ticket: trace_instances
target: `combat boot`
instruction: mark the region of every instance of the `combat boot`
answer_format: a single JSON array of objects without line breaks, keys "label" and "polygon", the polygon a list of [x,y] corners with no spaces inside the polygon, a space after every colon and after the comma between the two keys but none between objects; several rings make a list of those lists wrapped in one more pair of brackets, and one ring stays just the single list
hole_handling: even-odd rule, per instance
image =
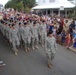
[{"label": "combat boot", "polygon": [[26,47],[25,50],[26,54],[28,51]]},{"label": "combat boot", "polygon": [[28,51],[30,51],[30,48],[28,48]]},{"label": "combat boot", "polygon": [[35,46],[37,50],[38,48],[37,44],[36,46]]},{"label": "combat boot", "polygon": [[42,43],[42,48],[44,48],[44,45]]},{"label": "combat boot", "polygon": [[16,57],[18,54],[16,50],[15,53]]},{"label": "combat boot", "polygon": [[52,69],[52,65],[50,64],[48,64],[48,68],[51,69]]},{"label": "combat boot", "polygon": [[35,50],[34,46],[32,46],[32,49]]}]

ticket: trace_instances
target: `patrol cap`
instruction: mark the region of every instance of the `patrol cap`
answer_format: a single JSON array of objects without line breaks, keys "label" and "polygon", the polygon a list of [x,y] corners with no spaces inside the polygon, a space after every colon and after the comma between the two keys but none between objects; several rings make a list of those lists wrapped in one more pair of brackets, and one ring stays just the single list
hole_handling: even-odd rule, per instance
[{"label": "patrol cap", "polygon": [[7,24],[6,22],[5,24]]},{"label": "patrol cap", "polygon": [[10,19],[13,20],[13,18]]},{"label": "patrol cap", "polygon": [[34,21],[33,24],[36,24],[36,21]]},{"label": "patrol cap", "polygon": [[24,25],[27,25],[27,22],[24,22]]},{"label": "patrol cap", "polygon": [[21,25],[21,22],[18,24]]},{"label": "patrol cap", "polygon": [[32,23],[32,20],[30,18],[30,23]]},{"label": "patrol cap", "polygon": [[12,26],[15,26],[15,24],[12,24]]}]

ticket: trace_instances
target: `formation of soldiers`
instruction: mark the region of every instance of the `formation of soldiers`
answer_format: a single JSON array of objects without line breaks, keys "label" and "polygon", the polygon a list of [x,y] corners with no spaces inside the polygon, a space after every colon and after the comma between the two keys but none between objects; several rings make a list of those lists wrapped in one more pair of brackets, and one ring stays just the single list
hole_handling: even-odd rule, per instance
[{"label": "formation of soldiers", "polygon": [[28,20],[28,21],[21,20],[17,20],[9,19],[8,21],[2,20],[0,23],[0,29],[4,37],[8,40],[8,44],[12,44],[13,49],[12,47],[13,51],[14,50],[16,56],[18,53],[18,47],[21,46],[19,47],[24,47],[25,52],[27,52],[31,50],[31,49],[35,50],[35,48],[38,49],[38,46],[39,42],[42,46],[43,47],[44,47],[46,36],[47,38],[47,32],[46,25],[44,20],[39,22],[35,21]]},{"label": "formation of soldiers", "polygon": [[41,45],[42,47],[43,48],[44,48],[48,61],[48,67],[51,68],[52,64],[51,66],[51,62],[54,57],[54,55],[57,49],[55,37],[51,34],[53,34],[52,30],[51,33],[49,30],[50,22],[52,22],[52,19],[48,16],[44,16],[44,15],[40,17],[40,16],[33,14],[25,14],[21,13],[21,14],[15,11],[9,11],[5,16],[4,14],[4,19],[2,20],[0,20],[0,30],[3,36],[7,42],[10,47],[11,45],[14,52],[16,56],[17,54],[18,56],[18,52],[20,47],[23,48],[26,53],[30,51],[32,48],[32,50],[36,50],[37,49],[38,51],[39,47],[37,46]]}]

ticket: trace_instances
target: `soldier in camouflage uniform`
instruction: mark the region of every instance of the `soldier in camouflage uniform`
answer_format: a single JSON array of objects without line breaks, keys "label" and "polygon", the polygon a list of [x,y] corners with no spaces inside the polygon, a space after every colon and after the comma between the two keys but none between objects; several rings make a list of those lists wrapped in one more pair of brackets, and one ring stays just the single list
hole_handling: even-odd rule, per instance
[{"label": "soldier in camouflage uniform", "polygon": [[17,55],[18,51],[17,46],[21,45],[20,44],[19,38],[18,35],[18,30],[15,26],[13,23],[12,28],[9,35],[10,41],[12,44],[14,52],[15,50],[15,55]]},{"label": "soldier in camouflage uniform", "polygon": [[23,35],[24,27],[21,23],[20,21],[19,26],[19,37],[21,48],[23,45]]},{"label": "soldier in camouflage uniform", "polygon": [[37,27],[36,22],[33,23],[32,32],[32,47],[33,51],[35,48],[38,49],[38,45],[37,47],[38,43],[38,25]]},{"label": "soldier in camouflage uniform", "polygon": [[44,47],[45,39],[46,41],[47,31],[45,21],[43,21],[41,25],[41,29],[40,27],[41,31],[40,30],[41,34],[41,41],[42,47]]},{"label": "soldier in camouflage uniform", "polygon": [[25,50],[27,53],[30,49],[31,38],[32,36],[31,32],[30,27],[28,27],[26,22],[25,21],[24,26],[23,37],[24,45],[25,43],[24,47],[25,45]]},{"label": "soldier in camouflage uniform", "polygon": [[54,32],[51,31],[48,33],[48,37],[46,39],[45,46],[46,56],[47,54],[48,66],[50,68],[52,68],[53,65],[51,63],[53,59],[57,49],[56,40],[52,34]]}]

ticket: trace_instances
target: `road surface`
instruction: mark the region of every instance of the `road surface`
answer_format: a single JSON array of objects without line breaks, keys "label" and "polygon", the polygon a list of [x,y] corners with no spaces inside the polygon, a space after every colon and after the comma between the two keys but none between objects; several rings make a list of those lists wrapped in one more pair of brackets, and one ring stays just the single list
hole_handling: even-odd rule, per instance
[{"label": "road surface", "polygon": [[28,53],[25,53],[23,49],[19,49],[19,53],[18,56],[15,56],[9,45],[7,45],[7,42],[2,38],[4,37],[0,36],[0,60],[3,60],[6,65],[5,67],[0,67],[0,75],[76,75],[76,53],[73,52],[66,49],[66,48],[59,45],[58,44],[58,49],[54,59],[52,63],[53,63],[54,67],[51,69],[50,70],[47,66],[47,60],[44,49],[39,46],[39,50],[32,50]]}]

